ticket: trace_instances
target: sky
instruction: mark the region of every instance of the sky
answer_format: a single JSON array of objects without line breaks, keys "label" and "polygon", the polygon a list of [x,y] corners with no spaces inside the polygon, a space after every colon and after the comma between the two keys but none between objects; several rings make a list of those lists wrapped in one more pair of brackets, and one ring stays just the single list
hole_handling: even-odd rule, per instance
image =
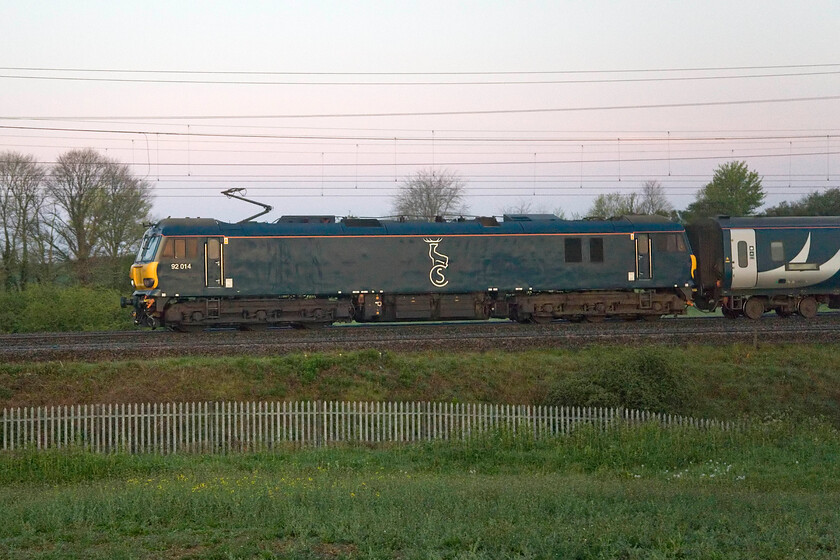
[{"label": "sky", "polygon": [[840,185],[840,3],[833,1],[641,1],[323,2],[241,1],[48,2],[5,0],[0,3],[0,149],[30,154],[47,166],[68,150],[90,147],[128,166],[153,189],[155,217],[196,216],[235,221],[253,214],[256,208],[220,195],[228,187],[246,188],[248,196],[275,207],[265,220],[289,214],[387,216],[403,180],[421,170],[455,173],[465,185],[464,212],[470,215],[499,215],[507,211],[586,213],[597,194],[638,192],[646,181],[659,180],[675,209],[685,208],[723,162],[744,161],[763,177],[767,207]]}]

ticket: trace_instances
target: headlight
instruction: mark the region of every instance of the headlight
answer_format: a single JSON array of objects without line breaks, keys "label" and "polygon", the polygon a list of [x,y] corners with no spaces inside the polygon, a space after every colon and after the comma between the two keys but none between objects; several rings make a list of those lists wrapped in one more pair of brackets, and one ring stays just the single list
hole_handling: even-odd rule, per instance
[{"label": "headlight", "polygon": [[151,288],[155,285],[155,280],[152,278],[143,278],[143,283],[146,288]]}]

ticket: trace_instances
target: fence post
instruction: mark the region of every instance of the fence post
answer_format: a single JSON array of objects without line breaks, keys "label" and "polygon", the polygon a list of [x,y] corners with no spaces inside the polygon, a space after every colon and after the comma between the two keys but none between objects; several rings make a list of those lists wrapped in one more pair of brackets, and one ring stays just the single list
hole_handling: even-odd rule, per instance
[{"label": "fence post", "polygon": [[389,443],[423,441],[468,441],[489,430],[504,429],[514,437],[530,435],[536,440],[572,432],[579,423],[588,424],[602,432],[625,425],[630,427],[653,421],[664,428],[688,426],[698,429],[741,430],[743,424],[617,407],[561,407],[557,406],[438,402],[347,402],[314,400],[285,402],[214,402],[211,411],[210,402],[164,403],[97,404],[3,408],[2,451],[19,448],[42,450],[78,445],[91,453],[146,452],[165,454],[196,452],[263,451],[276,448],[280,442],[326,447],[337,441],[356,441],[362,443]]}]

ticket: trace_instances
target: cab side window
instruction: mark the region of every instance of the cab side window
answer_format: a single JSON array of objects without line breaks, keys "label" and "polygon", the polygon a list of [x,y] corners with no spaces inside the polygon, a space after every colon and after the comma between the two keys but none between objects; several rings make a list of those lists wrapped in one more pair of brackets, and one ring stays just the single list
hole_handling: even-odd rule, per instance
[{"label": "cab side window", "polygon": [[178,260],[192,259],[196,257],[197,251],[197,239],[193,238],[187,238],[171,237],[167,239],[162,252],[162,257]]},{"label": "cab side window", "polygon": [[653,236],[656,252],[685,252],[686,248],[685,241],[682,235],[678,234],[672,234],[657,234]]}]

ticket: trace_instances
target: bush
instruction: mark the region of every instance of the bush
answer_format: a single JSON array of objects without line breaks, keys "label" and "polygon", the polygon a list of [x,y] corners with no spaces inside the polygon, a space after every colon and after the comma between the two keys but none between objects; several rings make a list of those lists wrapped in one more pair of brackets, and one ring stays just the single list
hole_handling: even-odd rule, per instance
[{"label": "bush", "polygon": [[612,355],[596,365],[592,371],[570,373],[555,382],[546,395],[546,404],[560,406],[582,406],[623,407],[657,412],[680,413],[689,402],[688,380],[680,373],[673,356],[664,350],[655,347],[622,351]]},{"label": "bush", "polygon": [[14,291],[0,292],[0,332],[9,333],[71,331],[126,330],[134,326],[128,310],[120,308],[119,303],[120,293],[114,290],[100,288],[72,287],[62,287],[46,285],[32,285],[22,292]]}]

